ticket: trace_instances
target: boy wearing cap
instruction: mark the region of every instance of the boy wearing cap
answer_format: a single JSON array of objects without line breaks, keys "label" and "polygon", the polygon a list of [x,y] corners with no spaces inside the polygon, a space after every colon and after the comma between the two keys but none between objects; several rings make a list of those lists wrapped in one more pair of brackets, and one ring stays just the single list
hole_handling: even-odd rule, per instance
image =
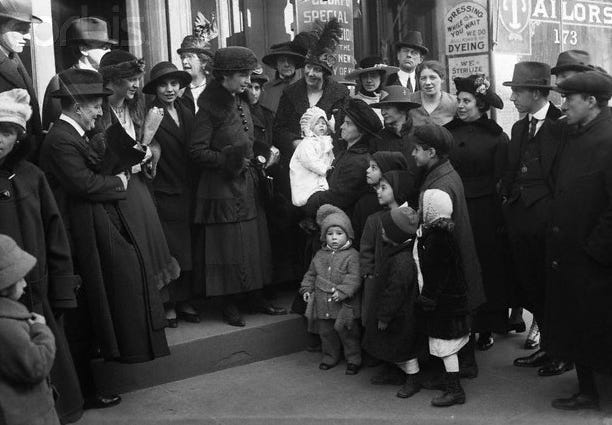
[{"label": "boy wearing cap", "polygon": [[0,418],[3,424],[9,425],[26,424],[37,424],[54,425],[60,423],[55,411],[53,394],[49,381],[49,374],[54,361],[56,348],[54,336],[42,315],[29,312],[25,306],[18,302],[22,296],[27,285],[24,276],[36,265],[36,258],[19,248],[13,239],[5,235],[0,235],[0,348]]},{"label": "boy wearing cap", "polygon": [[545,319],[547,344],[547,350],[551,355],[575,361],[578,380],[578,392],[571,397],[557,399],[552,402],[553,407],[566,410],[597,409],[599,396],[594,376],[595,372],[610,374],[612,354],[612,291],[612,205],[612,144],[609,139],[612,132],[612,115],[607,104],[612,95],[612,77],[597,71],[588,71],[573,76],[559,83],[557,89],[564,97],[562,108],[567,117],[567,128],[564,135],[564,148],[560,155],[547,242],[546,272],[547,276]]},{"label": "boy wearing cap", "polygon": [[[523,306],[533,313],[534,317],[540,328],[542,344],[546,339],[542,318],[545,302],[545,238],[552,196],[554,164],[560,147],[560,138],[557,133],[559,126],[557,120],[563,114],[547,98],[552,87],[550,80],[551,71],[548,65],[538,62],[521,62],[515,65],[512,80],[502,84],[511,87],[512,93],[510,99],[514,104],[518,112],[526,114],[524,118],[516,122],[512,128],[507,159],[500,190],[503,202],[503,210],[515,264],[520,265],[517,270],[522,296]],[[530,355],[515,359],[514,365],[521,367],[541,367],[538,371],[539,376],[549,376],[561,374],[573,367],[571,363],[550,358],[541,345],[541,349]]]},{"label": "boy wearing cap", "polygon": [[[449,194],[453,204],[453,210],[452,219],[455,224],[454,236],[460,251],[468,290],[468,308],[472,313],[485,302],[480,265],[475,247],[462,181],[448,159],[449,152],[453,142],[453,137],[447,129],[434,124],[427,124],[416,128],[414,135],[416,144],[413,155],[418,166],[425,169],[425,177],[420,189],[421,196],[420,205],[422,201],[422,194],[429,189],[439,189]],[[461,376],[472,378],[477,376],[478,370],[474,353],[474,341],[472,337],[459,354]]]}]

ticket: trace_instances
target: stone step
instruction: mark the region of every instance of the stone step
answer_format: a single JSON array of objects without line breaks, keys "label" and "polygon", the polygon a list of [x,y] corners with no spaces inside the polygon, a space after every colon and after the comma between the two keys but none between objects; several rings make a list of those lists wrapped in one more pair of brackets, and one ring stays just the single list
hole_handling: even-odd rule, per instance
[{"label": "stone step", "polygon": [[[154,386],[220,370],[285,355],[304,350],[308,343],[305,319],[297,314],[291,314],[279,316],[269,316],[261,314],[245,315],[246,326],[242,328],[232,327],[221,321],[219,307],[212,302],[206,302],[198,306],[202,321],[196,324],[179,321],[179,327],[174,329],[165,329],[171,354],[146,363],[126,364],[96,360],[93,364],[94,374],[99,391],[103,394],[123,393]],[[282,294],[273,304],[284,307],[289,311],[295,291]]]}]

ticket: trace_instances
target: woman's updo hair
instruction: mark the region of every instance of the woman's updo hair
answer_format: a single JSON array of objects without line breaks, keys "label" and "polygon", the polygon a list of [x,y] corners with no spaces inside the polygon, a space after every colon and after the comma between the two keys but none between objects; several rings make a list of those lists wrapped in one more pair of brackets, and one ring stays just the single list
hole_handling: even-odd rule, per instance
[{"label": "woman's updo hair", "polygon": [[434,60],[429,60],[423,62],[417,66],[416,71],[416,79],[420,79],[421,72],[425,69],[430,69],[433,71],[443,80],[446,78],[446,72],[443,64],[438,61]]}]

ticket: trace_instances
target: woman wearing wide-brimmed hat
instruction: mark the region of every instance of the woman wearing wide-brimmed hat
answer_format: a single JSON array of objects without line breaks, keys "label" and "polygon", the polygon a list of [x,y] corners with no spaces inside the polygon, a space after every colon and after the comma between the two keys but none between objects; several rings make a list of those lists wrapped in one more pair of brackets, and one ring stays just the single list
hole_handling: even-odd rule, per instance
[{"label": "woman wearing wide-brimmed hat", "polygon": [[[106,129],[113,125],[120,125],[130,138],[129,143],[134,143],[135,149],[145,152],[145,158],[151,158],[131,168],[131,176],[128,184],[126,201],[119,201],[118,206],[139,246],[143,260],[146,264],[147,279],[157,288],[161,289],[179,276],[180,268],[175,258],[171,255],[153,199],[147,185],[149,180],[155,176],[156,168],[160,155],[159,143],[151,139],[162,119],[161,110],[149,110],[145,118],[144,97],[140,89],[140,82],[144,73],[144,61],[138,59],[130,53],[122,50],[113,50],[102,57],[99,70],[103,77],[105,87],[113,92],[105,100],[102,106],[103,114],[98,121],[97,128]],[[113,166],[108,162],[107,167]]]},{"label": "woman wearing wide-brimmed hat", "polygon": [[212,48],[206,35],[196,32],[196,34],[186,36],[183,40],[180,47],[177,51],[180,57],[183,70],[189,73],[191,77],[191,81],[184,89],[182,93],[181,99],[191,110],[195,114],[198,109],[198,99],[206,87],[211,77],[211,67],[213,55]]},{"label": "woman wearing wide-brimmed hat", "polygon": [[232,326],[245,326],[244,319],[237,306],[238,294],[249,294],[249,303],[252,310],[273,315],[287,313],[284,309],[273,307],[264,301],[261,291],[264,285],[271,283],[271,264],[270,243],[264,209],[259,190],[259,175],[253,164],[254,131],[247,93],[252,71],[258,67],[257,58],[249,48],[234,46],[217,50],[213,64],[213,79],[200,98],[200,108],[196,117],[189,148],[189,155],[200,173],[195,196],[194,221],[204,229],[197,239],[194,261],[204,263],[203,285],[198,290],[209,296],[222,297],[223,307],[222,318]]},{"label": "woman wearing wide-brimmed hat", "polygon": [[285,88],[299,80],[302,75],[297,71],[304,66],[304,61],[307,50],[297,42],[292,41],[271,45],[269,53],[262,57],[262,62],[266,65],[275,70],[274,79],[265,83],[264,92],[261,97],[261,104],[276,114],[281,96]]},{"label": "woman wearing wide-brimmed hat", "polygon": [[200,321],[199,315],[189,302],[192,297],[192,278],[193,274],[191,233],[192,234],[191,215],[194,181],[194,173],[188,157],[188,145],[193,124],[194,114],[188,106],[179,100],[179,91],[188,86],[191,80],[191,74],[177,69],[173,63],[164,61],[157,64],[151,69],[150,80],[143,88],[143,93],[154,95],[155,99],[147,109],[158,108],[163,110],[163,118],[153,138],[154,143],[158,143],[163,153],[157,165],[157,171],[152,182],[155,202],[170,252],[180,265],[181,273],[180,277],[165,288],[162,294],[166,305],[166,316],[170,327],[178,327],[178,319],[196,323]]},{"label": "woman wearing wide-brimmed hat", "polygon": [[[381,96],[381,91],[384,87],[384,83],[387,77],[390,73],[397,72],[399,68],[387,65],[383,61],[381,57],[375,56],[371,56],[363,59],[359,62],[358,68],[348,74],[346,78],[350,80],[356,80],[357,84],[356,92],[353,97],[363,100],[370,105],[379,101]],[[384,120],[380,111],[376,110],[378,116],[384,124]]]},{"label": "woman wearing wide-brimmed hat", "polygon": [[411,100],[421,104],[421,107],[415,109],[410,112],[415,127],[418,126],[431,123],[439,125],[444,125],[453,119],[456,112],[457,104],[455,96],[446,92],[442,89],[442,85],[446,77],[446,72],[443,64],[434,60],[428,60],[418,65],[416,72],[417,77],[420,86],[420,90],[415,92],[411,95]]},{"label": "woman wearing wide-brimmed hat", "polygon": [[494,344],[492,332],[505,333],[508,329],[508,309],[511,305],[509,298],[509,286],[512,282],[510,275],[508,242],[502,230],[504,224],[501,206],[501,198],[498,193],[497,188],[503,174],[507,153],[508,137],[500,126],[488,116],[487,112],[492,108],[503,109],[503,103],[484,74],[475,74],[465,78],[461,77],[453,79],[457,90],[457,116],[445,126],[455,138],[449,154],[450,161],[462,180],[475,244],[482,271],[483,282],[487,303],[478,309],[471,331],[479,333],[478,348],[485,351]]}]

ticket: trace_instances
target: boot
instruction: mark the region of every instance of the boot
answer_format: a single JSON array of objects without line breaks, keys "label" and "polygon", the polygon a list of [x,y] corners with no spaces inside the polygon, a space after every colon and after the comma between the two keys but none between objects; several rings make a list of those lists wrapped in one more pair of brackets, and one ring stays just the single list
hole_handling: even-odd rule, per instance
[{"label": "boot", "polygon": [[534,318],[531,326],[524,344],[524,349],[535,349],[539,347],[540,343],[540,333],[539,328],[537,323]]},{"label": "boot", "polygon": [[408,398],[419,392],[421,388],[420,379],[420,373],[410,374],[406,375],[406,379],[404,384],[401,388],[397,393],[396,396],[400,398]]},{"label": "boot", "polygon": [[472,379],[477,377],[479,372],[478,367],[475,356],[475,339],[474,334],[471,334],[468,343],[463,347],[459,350],[458,354],[460,370],[460,374],[461,378],[465,378]]},{"label": "boot", "polygon": [[465,404],[465,394],[460,382],[459,372],[446,372],[445,379],[446,377],[446,386],[444,392],[441,396],[432,399],[431,404],[437,407],[448,407],[457,404]]}]

